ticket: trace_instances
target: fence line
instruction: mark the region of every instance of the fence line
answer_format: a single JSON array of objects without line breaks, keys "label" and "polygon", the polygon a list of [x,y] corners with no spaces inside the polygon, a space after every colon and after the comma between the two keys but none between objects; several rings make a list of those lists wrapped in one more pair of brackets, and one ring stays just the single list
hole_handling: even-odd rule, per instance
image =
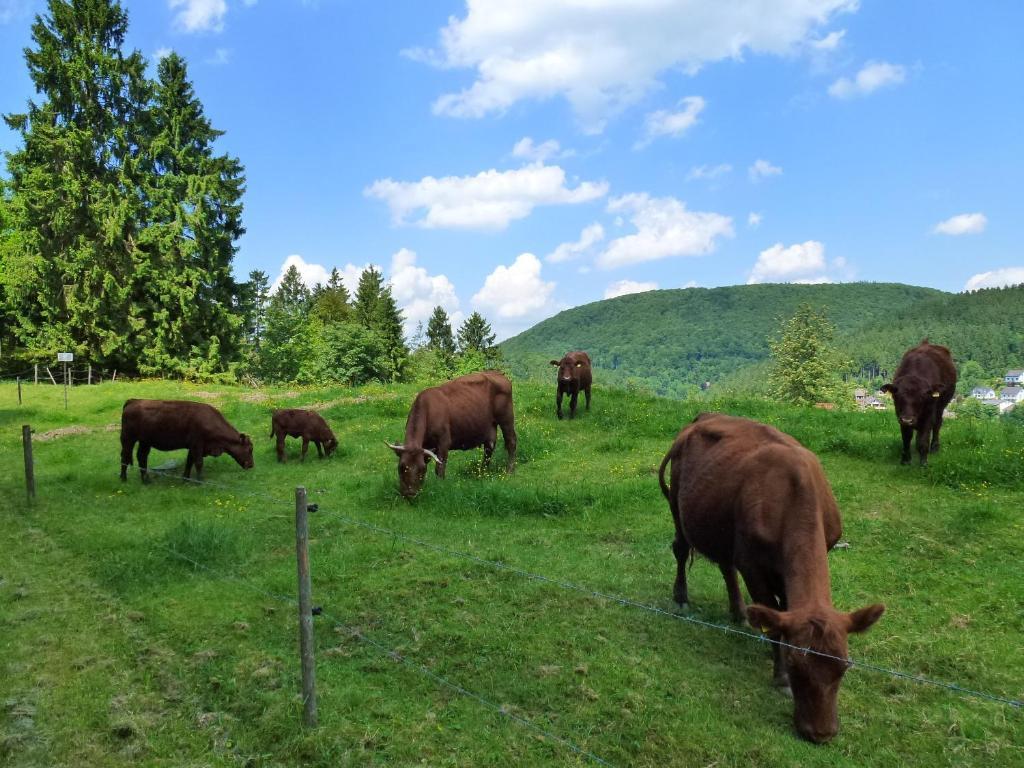
[{"label": "fence line", "polygon": [[[1020,709],[1024,708],[1024,701],[969,688],[959,685],[848,658],[842,658],[728,625],[673,612],[629,598],[604,592],[563,580],[524,570],[500,561],[488,560],[469,553],[436,544],[381,526],[337,513],[321,517],[322,522],[333,520],[395,538],[440,553],[511,573],[527,579],[548,584],[591,597],[642,610],[678,621],[743,637],[760,643],[777,645],[791,650],[840,662],[849,666],[958,693],[966,697],[972,697]],[[227,484],[188,478],[167,471],[150,469],[149,472],[195,484],[216,487],[282,505],[290,503],[265,493],[241,489]]]},{"label": "fence line", "polygon": [[[320,614],[352,637],[368,645],[390,659],[422,674],[436,683],[478,703],[498,714],[600,765],[614,767],[610,762],[590,751],[544,728],[528,718],[516,714],[487,698],[448,679],[428,667],[409,658],[392,648],[363,634],[359,629],[348,625],[332,614],[321,609]],[[225,580],[235,581],[258,594],[273,600],[297,606],[299,601],[289,596],[270,592],[236,575],[217,570],[169,547],[159,548],[194,566]]]}]

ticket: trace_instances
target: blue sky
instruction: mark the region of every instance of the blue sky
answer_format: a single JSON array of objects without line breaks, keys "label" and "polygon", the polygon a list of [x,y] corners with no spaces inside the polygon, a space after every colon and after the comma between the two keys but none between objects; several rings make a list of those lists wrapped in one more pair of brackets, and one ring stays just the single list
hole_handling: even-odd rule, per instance
[{"label": "blue sky", "polygon": [[[897,281],[952,290],[1024,280],[1024,219],[1019,188],[1024,172],[1024,49],[1020,44],[1024,4],[1008,0],[982,3],[848,0],[610,0],[571,3],[552,0],[448,2],[337,2],[330,0],[140,0],[126,3],[131,25],[128,43],[152,60],[171,48],[184,56],[213,125],[227,132],[219,146],[240,158],[246,169],[245,226],[235,269],[240,279],[257,267],[276,277],[289,258],[313,281],[334,265],[351,275],[368,262],[382,266],[412,324],[440,302],[458,319],[478,308],[504,337],[562,309],[630,290],[788,281]],[[21,56],[39,1],[0,0],[0,111],[20,111],[32,93]],[[0,150],[16,147],[16,135],[0,126]]]}]

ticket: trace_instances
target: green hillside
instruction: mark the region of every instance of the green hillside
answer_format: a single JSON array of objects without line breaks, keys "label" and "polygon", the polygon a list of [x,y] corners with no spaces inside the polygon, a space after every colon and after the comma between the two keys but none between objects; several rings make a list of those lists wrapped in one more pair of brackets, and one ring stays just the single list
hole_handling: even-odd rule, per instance
[{"label": "green hillside", "polygon": [[867,379],[894,368],[904,350],[925,336],[950,346],[958,363],[975,359],[993,377],[1007,367],[1024,364],[1024,286],[959,294],[894,283],[852,283],[821,285],[776,284],[650,291],[601,301],[567,310],[501,344],[511,372],[522,378],[549,378],[548,360],[574,348],[589,351],[603,383],[640,386],[661,394],[682,396],[693,393],[704,380],[732,389],[743,389],[762,378],[768,354],[767,338],[776,332],[780,318],[790,315],[802,301],[826,308],[839,333],[838,345],[853,364],[850,373]]}]

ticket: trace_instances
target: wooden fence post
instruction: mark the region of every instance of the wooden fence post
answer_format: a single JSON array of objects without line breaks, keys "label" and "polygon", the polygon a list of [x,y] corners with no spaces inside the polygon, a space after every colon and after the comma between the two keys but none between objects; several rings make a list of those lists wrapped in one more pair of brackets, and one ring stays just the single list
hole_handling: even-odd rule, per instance
[{"label": "wooden fence post", "polygon": [[88,365],[88,374],[87,383],[88,385],[92,385],[92,367],[90,362]]},{"label": "wooden fence post", "polygon": [[27,494],[30,503],[34,500],[35,496],[34,467],[31,439],[31,430],[30,425],[23,425],[22,429],[25,473]]},{"label": "wooden fence post", "polygon": [[21,380],[20,375],[17,379],[17,383],[18,403],[20,406],[22,403],[22,393]]},{"label": "wooden fence post", "polygon": [[38,370],[39,366],[38,364],[34,364],[34,384],[38,386],[39,376],[39,372]]},{"label": "wooden fence post", "polygon": [[299,600],[299,627],[303,701],[304,707],[303,720],[306,727],[316,727],[318,722],[315,683],[314,641],[311,598],[311,582],[308,549],[308,511],[305,487],[299,486],[295,490],[296,513],[296,544]]}]

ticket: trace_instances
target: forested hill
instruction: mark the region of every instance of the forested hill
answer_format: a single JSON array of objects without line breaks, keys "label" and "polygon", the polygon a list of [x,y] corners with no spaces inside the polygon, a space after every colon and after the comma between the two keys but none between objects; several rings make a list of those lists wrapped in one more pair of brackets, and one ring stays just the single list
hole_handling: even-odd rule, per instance
[{"label": "forested hill", "polygon": [[682,396],[704,382],[741,388],[762,378],[769,352],[767,339],[776,333],[781,319],[790,316],[803,301],[826,309],[839,334],[835,344],[852,364],[850,372],[868,378],[880,371],[892,371],[904,350],[924,337],[951,347],[958,364],[974,359],[993,377],[1007,367],[1024,365],[1024,286],[955,295],[928,288],[888,283],[851,283],[818,285],[771,284],[653,291],[619,297],[573,308],[544,321],[501,345],[511,371],[519,377],[550,377],[549,360],[575,348],[589,351],[602,382],[624,384],[634,381],[661,394]]}]

